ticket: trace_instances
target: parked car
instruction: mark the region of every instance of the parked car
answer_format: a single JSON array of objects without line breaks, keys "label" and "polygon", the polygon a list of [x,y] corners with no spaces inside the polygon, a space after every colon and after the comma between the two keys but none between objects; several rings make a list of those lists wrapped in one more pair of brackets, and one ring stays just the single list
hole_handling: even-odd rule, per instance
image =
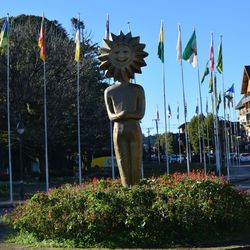
[{"label": "parked car", "polygon": [[237,153],[233,152],[231,153],[229,153],[229,159],[232,160],[237,160],[238,156],[237,158]]},{"label": "parked car", "polygon": [[169,157],[169,162],[172,163],[176,163],[177,161],[177,155],[173,154],[172,153]]},{"label": "parked car", "polygon": [[240,162],[250,162],[250,153],[241,153],[240,156]]},{"label": "parked car", "polygon": [[176,155],[176,160],[178,163],[186,161],[185,160],[185,156],[182,154],[178,155]]},{"label": "parked car", "polygon": [[[110,156],[102,156],[104,157],[99,157],[92,159],[91,166],[92,168],[97,167],[103,168],[104,167],[112,167],[112,157]],[[115,159],[114,157],[114,166],[117,167],[116,157]]]}]

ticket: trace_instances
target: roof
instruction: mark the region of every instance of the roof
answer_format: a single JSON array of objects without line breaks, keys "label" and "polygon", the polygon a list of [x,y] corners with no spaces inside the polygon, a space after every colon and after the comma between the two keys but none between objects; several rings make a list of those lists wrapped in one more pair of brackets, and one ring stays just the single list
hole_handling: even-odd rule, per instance
[{"label": "roof", "polygon": [[239,110],[239,109],[244,108],[244,104],[249,101],[250,101],[250,96],[246,97],[244,95],[236,106],[235,108]]},{"label": "roof", "polygon": [[243,73],[242,85],[241,90],[241,94],[250,95],[250,85],[248,88],[248,84],[250,79],[250,66],[248,65],[246,66],[244,66]]}]

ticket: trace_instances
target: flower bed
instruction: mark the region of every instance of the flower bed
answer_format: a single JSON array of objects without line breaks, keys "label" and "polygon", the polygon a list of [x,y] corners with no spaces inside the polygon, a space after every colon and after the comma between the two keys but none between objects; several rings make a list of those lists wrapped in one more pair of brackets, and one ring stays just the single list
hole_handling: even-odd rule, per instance
[{"label": "flower bed", "polygon": [[250,212],[250,197],[246,193],[233,189],[229,183],[212,175],[204,176],[202,172],[192,172],[189,176],[178,173],[171,175],[166,175],[156,178],[142,179],[139,185],[135,185],[130,189],[123,188],[118,180],[94,180],[81,186],[66,185],[59,188],[50,190],[48,194],[38,193],[6,217],[16,230],[31,234],[38,240],[72,241],[75,247],[164,247],[174,244],[195,242],[245,230],[249,230]]}]

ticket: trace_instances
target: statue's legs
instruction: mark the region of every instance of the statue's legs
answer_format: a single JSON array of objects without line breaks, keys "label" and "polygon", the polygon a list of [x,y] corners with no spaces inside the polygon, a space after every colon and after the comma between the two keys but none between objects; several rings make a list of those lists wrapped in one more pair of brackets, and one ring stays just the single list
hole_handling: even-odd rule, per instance
[{"label": "statue's legs", "polygon": [[113,135],[114,141],[114,145],[117,163],[119,170],[120,175],[122,184],[125,187],[135,184],[139,182],[141,173],[140,171],[141,167],[142,153],[142,136],[140,126],[137,121],[127,121],[123,122],[115,122],[114,127]]},{"label": "statue's legs", "polygon": [[142,155],[142,135],[140,126],[138,121],[138,125],[134,128],[134,132],[133,137],[130,143],[130,152],[132,161],[131,162],[131,169],[130,167],[131,173],[131,178],[132,176],[131,183],[132,185],[137,184],[139,183],[141,176]]}]

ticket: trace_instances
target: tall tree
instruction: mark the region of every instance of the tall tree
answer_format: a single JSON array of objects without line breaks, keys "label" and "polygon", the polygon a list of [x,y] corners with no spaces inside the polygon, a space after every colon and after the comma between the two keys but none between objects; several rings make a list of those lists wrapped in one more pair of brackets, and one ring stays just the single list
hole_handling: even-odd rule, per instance
[{"label": "tall tree", "polygon": [[[41,21],[41,17],[21,15],[11,18],[10,45],[10,86],[11,128],[13,136],[16,134],[15,129],[20,117],[25,125],[25,132],[23,136],[24,146],[24,152],[32,158],[38,157],[43,163],[44,155],[43,98],[43,69],[41,60],[39,58],[39,49],[37,45]],[[76,69],[74,59],[74,53],[75,45],[73,40],[57,21],[50,21],[45,18],[46,73],[47,83],[48,143],[49,159],[57,161],[59,157],[63,157],[67,155],[73,155],[77,150],[77,130],[76,107]],[[98,51],[97,45],[92,43],[89,37],[85,37],[81,51],[82,57],[80,61],[80,94],[81,104],[80,108],[81,116],[81,139],[83,151],[92,150],[102,147],[108,143],[109,124],[105,110],[103,98],[103,93],[106,86],[98,69],[98,65],[96,59]],[[0,133],[4,136],[7,129],[6,100],[6,63],[4,59],[4,55],[0,55],[0,68],[1,72],[0,77],[0,116],[2,121],[0,125]],[[4,148],[5,144],[4,140],[0,142]],[[55,163],[50,166],[54,167]]]}]

